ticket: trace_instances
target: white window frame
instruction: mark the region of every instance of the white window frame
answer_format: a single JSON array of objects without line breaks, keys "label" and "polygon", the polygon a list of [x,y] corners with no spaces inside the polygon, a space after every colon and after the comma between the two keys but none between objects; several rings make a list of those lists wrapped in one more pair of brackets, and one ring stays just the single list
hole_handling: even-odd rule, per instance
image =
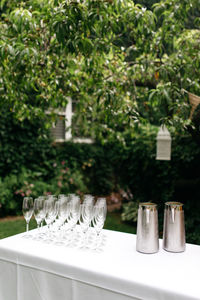
[{"label": "white window frame", "polygon": [[[72,110],[72,100],[69,96],[68,101],[68,105],[67,103],[66,108],[64,112],[57,110],[53,111],[58,115],[63,116],[65,119],[65,129],[67,128],[67,130],[65,130],[65,137],[64,139],[56,139],[55,137],[55,142],[59,142],[72,141],[76,143],[85,143],[90,144],[94,143],[94,140],[91,138],[73,137],[72,134],[71,125],[72,127],[72,120],[74,113]],[[46,112],[49,113],[50,113],[50,111]]]}]

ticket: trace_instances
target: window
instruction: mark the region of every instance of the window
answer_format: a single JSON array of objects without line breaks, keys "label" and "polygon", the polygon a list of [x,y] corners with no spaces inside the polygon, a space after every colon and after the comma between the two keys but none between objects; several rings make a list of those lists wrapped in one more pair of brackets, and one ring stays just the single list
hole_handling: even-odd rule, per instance
[{"label": "window", "polygon": [[75,103],[70,97],[68,100],[68,105],[67,103],[66,109],[62,109],[55,112],[58,116],[58,118],[56,122],[51,129],[51,134],[57,143],[58,142],[62,142],[72,140],[73,142],[86,143],[93,143],[94,141],[93,139],[89,138],[76,136],[72,137],[72,129],[71,131],[72,126],[76,126],[73,123],[73,116],[75,112]]}]

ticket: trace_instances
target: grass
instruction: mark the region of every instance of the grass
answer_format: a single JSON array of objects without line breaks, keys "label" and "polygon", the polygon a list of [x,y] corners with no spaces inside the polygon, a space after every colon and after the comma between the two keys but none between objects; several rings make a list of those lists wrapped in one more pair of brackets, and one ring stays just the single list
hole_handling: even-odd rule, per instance
[{"label": "grass", "polygon": [[[25,220],[22,218],[16,218],[18,219],[12,218],[8,218],[7,220],[5,219],[1,221],[0,222],[0,239],[4,238],[24,232],[26,227]],[[36,228],[36,224],[34,219],[33,218],[30,222],[29,228],[31,229]]]},{"label": "grass", "polygon": [[[2,220],[0,220],[0,239],[4,238],[24,232],[26,226],[25,221],[22,216],[17,218],[6,218]],[[104,228],[106,229],[130,233],[135,233],[137,228],[133,225],[127,224],[121,221],[120,213],[118,212],[111,212],[113,213],[108,213],[107,216]],[[36,228],[36,223],[34,219],[32,218],[29,225],[29,228],[32,229]]]}]

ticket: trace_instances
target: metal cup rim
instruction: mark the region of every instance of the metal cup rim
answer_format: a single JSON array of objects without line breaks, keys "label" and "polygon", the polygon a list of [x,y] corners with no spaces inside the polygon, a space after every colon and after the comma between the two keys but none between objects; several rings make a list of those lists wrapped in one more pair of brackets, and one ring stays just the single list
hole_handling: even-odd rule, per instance
[{"label": "metal cup rim", "polygon": [[143,202],[139,203],[139,209],[145,209],[156,210],[157,208],[157,204],[150,202]]},{"label": "metal cup rim", "polygon": [[157,204],[150,202],[140,202],[139,205],[142,206],[157,206]]},{"label": "metal cup rim", "polygon": [[170,202],[166,202],[165,205],[168,206],[180,206],[178,207],[185,205],[180,202],[172,201],[168,201]]},{"label": "metal cup rim", "polygon": [[174,209],[178,211],[183,211],[183,204],[179,202],[166,202],[165,204],[165,208],[166,210],[170,210]]}]

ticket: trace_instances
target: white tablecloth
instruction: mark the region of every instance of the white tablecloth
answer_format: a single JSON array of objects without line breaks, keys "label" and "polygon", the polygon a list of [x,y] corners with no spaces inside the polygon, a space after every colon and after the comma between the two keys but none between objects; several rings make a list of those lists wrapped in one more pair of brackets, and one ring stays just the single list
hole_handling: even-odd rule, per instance
[{"label": "white tablecloth", "polygon": [[148,300],[195,300],[200,299],[200,246],[188,244],[184,253],[170,253],[163,250],[160,244],[160,251],[155,254],[143,254],[136,252],[136,235],[104,230],[103,233],[106,238],[105,244],[100,251],[84,250],[54,245],[50,245],[37,241],[25,239],[20,234],[0,241],[0,300],[128,300],[132,299],[137,300],[141,299]]}]

